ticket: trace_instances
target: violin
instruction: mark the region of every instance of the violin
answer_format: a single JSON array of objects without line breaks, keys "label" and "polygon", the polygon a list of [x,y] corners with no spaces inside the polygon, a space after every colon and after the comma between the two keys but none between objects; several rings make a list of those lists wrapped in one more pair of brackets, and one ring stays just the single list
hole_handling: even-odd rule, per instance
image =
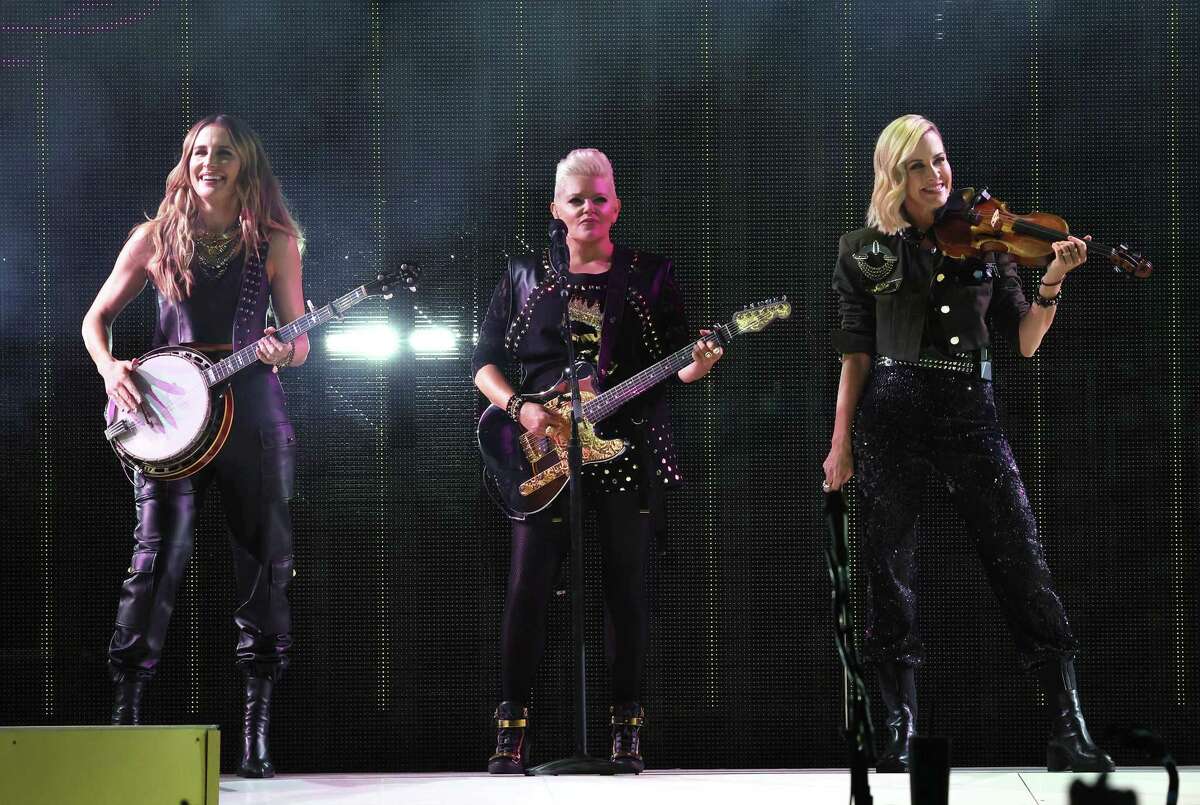
[{"label": "violin", "polygon": [[[1051,243],[1068,239],[1069,227],[1064,219],[1051,213],[1037,212],[1021,215],[1011,214],[1005,202],[995,198],[985,189],[967,188],[954,195],[937,214],[934,229],[939,247],[946,256],[953,258],[978,257],[988,252],[1010,253],[1020,265],[1042,268],[1053,253]],[[1112,247],[1091,240],[1087,242],[1087,256],[1102,255],[1114,265],[1114,270],[1143,280],[1153,272],[1151,262],[1125,245]]]}]

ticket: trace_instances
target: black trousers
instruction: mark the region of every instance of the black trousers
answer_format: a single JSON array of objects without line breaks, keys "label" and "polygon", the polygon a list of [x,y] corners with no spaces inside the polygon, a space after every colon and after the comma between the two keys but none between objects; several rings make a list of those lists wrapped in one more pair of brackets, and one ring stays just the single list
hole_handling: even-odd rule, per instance
[{"label": "black trousers", "polygon": [[290,611],[286,594],[293,572],[292,531],[288,503],[293,491],[296,444],[294,431],[283,410],[281,396],[262,391],[262,383],[235,386],[235,416],[229,439],[215,460],[194,476],[176,481],[157,481],[135,474],[134,494],[137,511],[134,551],[118,604],[116,624],[109,648],[109,668],[115,681],[152,678],[156,670],[177,594],[193,545],[195,519],[212,484],[219,488],[232,548],[237,596],[234,618],[238,631],[237,664],[248,675],[277,677],[286,666],[290,643]]},{"label": "black trousers", "polygon": [[[636,492],[601,491],[598,483],[585,483],[586,505],[594,508],[597,514],[606,622],[606,647],[611,671],[613,704],[638,701],[649,630],[646,580],[652,531],[650,514],[643,510],[641,495]],[[569,550],[568,494],[565,490],[550,508],[512,524],[512,553],[506,601],[501,630],[502,699],[527,704],[533,680],[544,647],[546,611],[563,557]]]},{"label": "black trousers", "polygon": [[966,374],[917,367],[876,365],[865,389],[855,426],[854,453],[862,507],[862,559],[869,586],[865,638],[865,656],[874,663],[919,664],[925,654],[915,623],[916,593],[912,585],[916,522],[920,513],[921,495],[931,472],[945,480],[949,499],[966,526],[1014,639],[1023,665],[1029,668],[1055,658],[1072,658],[1077,646],[1062,604],[1054,588],[1039,539],[1033,513],[1009,445],[997,419],[991,383]]}]

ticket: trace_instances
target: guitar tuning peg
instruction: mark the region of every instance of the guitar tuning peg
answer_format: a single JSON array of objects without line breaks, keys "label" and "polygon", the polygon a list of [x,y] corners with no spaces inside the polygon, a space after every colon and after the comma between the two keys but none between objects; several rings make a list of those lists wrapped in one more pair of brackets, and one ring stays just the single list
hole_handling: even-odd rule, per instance
[{"label": "guitar tuning peg", "polygon": [[390,292],[388,292],[383,294],[383,299],[388,300],[392,299],[394,295]]}]

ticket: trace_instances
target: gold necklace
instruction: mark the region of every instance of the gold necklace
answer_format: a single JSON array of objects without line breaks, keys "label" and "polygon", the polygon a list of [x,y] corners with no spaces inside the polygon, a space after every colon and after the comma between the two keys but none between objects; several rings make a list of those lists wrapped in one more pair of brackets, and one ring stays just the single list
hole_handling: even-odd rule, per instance
[{"label": "gold necklace", "polygon": [[236,247],[239,241],[240,230],[235,227],[224,232],[218,233],[198,233],[194,236],[195,256],[197,261],[207,274],[215,278],[220,278],[225,271],[236,251]]}]

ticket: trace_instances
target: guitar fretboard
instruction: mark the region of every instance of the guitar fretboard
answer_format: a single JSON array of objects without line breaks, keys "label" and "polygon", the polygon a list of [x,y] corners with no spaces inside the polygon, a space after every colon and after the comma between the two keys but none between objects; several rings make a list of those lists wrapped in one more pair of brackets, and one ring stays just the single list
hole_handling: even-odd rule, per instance
[{"label": "guitar fretboard", "polygon": [[[277,330],[274,336],[281,341],[289,343],[308,331],[335,318],[340,318],[346,310],[370,296],[365,287],[360,286],[326,305],[312,310]],[[203,374],[209,387],[225,380],[237,372],[258,361],[257,342],[234,353],[215,364]]]},{"label": "guitar fretboard", "polygon": [[[583,406],[584,418],[593,423],[597,423],[613,413],[631,399],[643,393],[693,362],[692,354],[693,344],[689,345],[595,397]],[[722,340],[728,342],[739,332],[735,319],[727,324],[721,325],[716,328]]]}]

